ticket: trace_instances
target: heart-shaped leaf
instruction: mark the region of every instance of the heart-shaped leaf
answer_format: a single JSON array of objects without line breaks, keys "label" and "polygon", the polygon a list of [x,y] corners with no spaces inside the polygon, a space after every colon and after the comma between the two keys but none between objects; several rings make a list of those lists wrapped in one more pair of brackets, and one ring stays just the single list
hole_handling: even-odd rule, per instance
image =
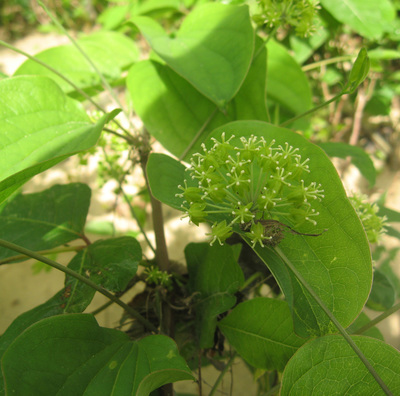
[{"label": "heart-shaped leaf", "polygon": [[155,21],[147,17],[135,17],[131,20],[140,30],[152,48],[170,67],[191,84],[200,92],[221,108],[236,95],[247,73],[251,62],[254,44],[254,34],[247,6],[236,6],[217,3],[209,3],[195,8],[184,21],[174,38],[170,38]]}]

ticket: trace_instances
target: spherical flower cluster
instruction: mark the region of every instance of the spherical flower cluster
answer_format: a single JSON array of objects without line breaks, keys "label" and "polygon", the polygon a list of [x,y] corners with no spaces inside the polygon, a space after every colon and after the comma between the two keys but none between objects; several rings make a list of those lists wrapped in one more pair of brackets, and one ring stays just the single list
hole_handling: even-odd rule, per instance
[{"label": "spherical flower cluster", "polygon": [[386,216],[380,216],[376,213],[379,211],[379,207],[374,203],[372,204],[367,201],[367,197],[361,194],[357,194],[349,198],[358,215],[362,223],[370,243],[378,243],[382,236],[385,232]]},{"label": "spherical flower cluster", "polygon": [[318,0],[259,0],[259,3],[261,14],[253,16],[257,24],[264,24],[272,29],[282,26],[290,26],[294,28],[297,35],[301,37],[308,37],[314,33],[317,29],[316,22],[316,16],[320,8]]},{"label": "spherical flower cluster", "polygon": [[322,186],[314,182],[307,185],[302,176],[309,171],[308,158],[303,160],[298,149],[287,143],[275,146],[275,139],[268,143],[264,138],[252,135],[248,138],[240,138],[240,147],[232,146],[233,135],[227,141],[224,132],[220,141],[213,138],[214,146],[208,150],[203,143],[203,153],[197,153],[192,158],[188,170],[195,185],[188,186],[187,180],[178,187],[183,192],[176,195],[184,199],[182,207],[190,221],[197,225],[202,222],[211,222],[210,216],[222,220],[213,222],[211,230],[211,244],[217,241],[221,244],[235,231],[245,233],[255,247],[258,242],[262,247],[266,244],[274,246],[280,242],[284,228],[293,229],[279,220],[289,221],[295,228],[307,221],[316,226],[315,218],[319,214],[312,206],[313,201],[324,198]]}]

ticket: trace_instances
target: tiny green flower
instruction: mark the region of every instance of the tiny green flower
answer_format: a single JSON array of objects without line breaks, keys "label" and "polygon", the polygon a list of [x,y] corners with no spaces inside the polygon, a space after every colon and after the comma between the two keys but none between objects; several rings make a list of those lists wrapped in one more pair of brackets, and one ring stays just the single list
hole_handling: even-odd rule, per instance
[{"label": "tiny green flower", "polygon": [[232,227],[226,225],[226,221],[225,220],[223,221],[218,223],[214,223],[211,229],[211,233],[206,234],[206,235],[210,235],[212,238],[210,242],[211,246],[217,239],[222,246],[224,241],[232,235],[233,232]]},{"label": "tiny green flower", "polygon": [[379,243],[382,236],[386,232],[385,228],[386,220],[387,220],[386,216],[378,216],[379,207],[374,203],[370,204],[367,200],[367,196],[360,194],[356,194],[349,198],[359,217],[362,223],[370,243]]},{"label": "tiny green flower", "polygon": [[188,187],[186,181],[184,187],[178,186],[183,191],[176,196],[186,199],[182,206],[190,220],[197,225],[201,222],[209,222],[215,214],[223,220],[214,223],[210,232],[211,244],[217,241],[221,244],[232,234],[234,229],[250,230],[247,234],[253,244],[275,246],[282,240],[284,229],[297,233],[289,226],[279,220],[283,218],[296,226],[308,221],[315,226],[318,213],[313,206],[315,201],[320,201],[324,198],[322,186],[314,182],[306,185],[303,178],[305,174],[310,173],[308,159],[301,159],[300,149],[293,146],[286,142],[275,147],[275,140],[268,142],[262,137],[252,136],[235,139],[232,135],[228,140],[224,132],[219,140],[212,138],[213,146],[209,149],[202,145],[203,152],[193,156],[190,162],[191,166],[188,170],[190,176],[197,186]]}]

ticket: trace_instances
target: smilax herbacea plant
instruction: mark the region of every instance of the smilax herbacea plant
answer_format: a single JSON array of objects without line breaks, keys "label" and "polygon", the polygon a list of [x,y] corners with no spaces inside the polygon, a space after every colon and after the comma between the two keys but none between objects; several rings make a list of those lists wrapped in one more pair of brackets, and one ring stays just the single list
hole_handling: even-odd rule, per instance
[{"label": "smilax herbacea plant", "polygon": [[303,159],[296,149],[287,142],[283,145],[275,146],[275,139],[267,143],[264,138],[251,135],[248,139],[241,137],[239,148],[231,143],[235,136],[226,139],[225,133],[222,133],[220,142],[213,138],[214,145],[209,149],[202,145],[204,153],[193,154],[188,170],[192,179],[197,182],[197,186],[188,186],[185,179],[185,186],[178,186],[183,192],[176,195],[185,199],[182,206],[191,222],[197,225],[202,222],[210,222],[209,214],[221,220],[213,222],[210,235],[212,244],[217,240],[221,245],[236,230],[248,231],[244,234],[250,239],[253,247],[258,243],[262,246],[276,246],[283,237],[283,229],[287,228],[294,233],[298,233],[285,223],[290,222],[295,228],[307,221],[317,225],[315,218],[320,214],[312,206],[313,200],[320,200],[324,197],[321,185],[313,182],[307,185],[303,179],[304,173],[309,173],[309,158]]}]

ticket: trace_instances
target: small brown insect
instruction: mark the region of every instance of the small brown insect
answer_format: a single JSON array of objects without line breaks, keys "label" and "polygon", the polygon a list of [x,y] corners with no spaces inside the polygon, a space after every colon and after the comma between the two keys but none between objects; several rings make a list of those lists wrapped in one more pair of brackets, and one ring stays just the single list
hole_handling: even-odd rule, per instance
[{"label": "small brown insect", "polygon": [[[285,227],[290,233],[297,235],[308,236],[316,237],[322,235],[323,232],[328,231],[325,229],[322,233],[314,234],[305,233],[301,233],[295,230],[289,226],[279,221],[270,219],[266,220],[260,219],[262,220],[254,220],[255,223],[261,223],[264,227],[264,232],[265,240],[263,240],[263,243],[268,246],[274,247],[278,245],[284,238],[284,231]],[[245,231],[250,229],[252,223],[249,222],[241,225],[241,229]]]}]

